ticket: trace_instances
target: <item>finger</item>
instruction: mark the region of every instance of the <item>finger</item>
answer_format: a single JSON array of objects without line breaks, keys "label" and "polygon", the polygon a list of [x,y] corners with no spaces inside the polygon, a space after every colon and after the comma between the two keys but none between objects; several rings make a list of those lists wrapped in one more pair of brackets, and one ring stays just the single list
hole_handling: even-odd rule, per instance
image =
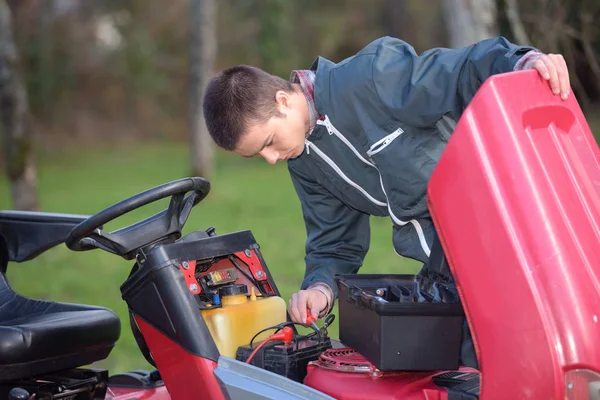
[{"label": "finger", "polygon": [[565,79],[566,72],[563,64],[561,61],[561,55],[551,55],[550,57],[552,62],[556,69],[559,88],[560,93],[562,98],[565,99],[567,92],[567,83]]},{"label": "finger", "polygon": [[297,304],[297,298],[298,296],[296,292],[295,294],[293,294],[291,298],[290,298],[288,311],[293,322],[300,322],[298,309]]},{"label": "finger", "polygon": [[543,57],[540,59],[545,65],[547,69],[550,76],[549,80],[550,86],[554,94],[560,94],[560,88],[557,69],[553,61],[552,55],[548,55],[548,57]]},{"label": "finger", "polygon": [[541,57],[534,62],[533,66],[543,78],[543,79],[548,80],[550,79],[550,75],[548,69],[543,61]]},{"label": "finger", "polygon": [[561,98],[566,99],[570,93],[571,88],[570,85],[570,78],[569,74],[568,67],[564,58],[562,55],[556,55],[556,63],[558,67],[558,71],[561,89]]},{"label": "finger", "polygon": [[307,312],[306,314],[307,304],[307,298],[306,291],[300,291],[298,295],[298,301],[297,305],[299,320],[298,322],[303,323],[305,323],[307,318]]}]

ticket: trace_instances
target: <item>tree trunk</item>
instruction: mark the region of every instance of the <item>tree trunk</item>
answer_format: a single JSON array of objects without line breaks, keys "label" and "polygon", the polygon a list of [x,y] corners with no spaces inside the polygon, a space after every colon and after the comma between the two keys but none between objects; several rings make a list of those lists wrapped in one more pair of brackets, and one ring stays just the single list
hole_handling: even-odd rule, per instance
[{"label": "tree trunk", "polygon": [[37,174],[34,156],[34,143],[33,126],[30,120],[27,95],[24,85],[19,74],[19,62],[16,48],[13,37],[11,12],[5,0],[0,0],[0,119],[5,143],[6,159],[6,168],[11,187],[13,208],[23,210],[36,210],[38,205],[37,194]]},{"label": "tree trunk", "polygon": [[208,178],[212,175],[213,161],[213,143],[205,124],[202,105],[202,99],[205,88],[212,72],[215,57],[216,39],[216,0],[190,0],[190,92],[189,99],[191,174]]},{"label": "tree trunk", "polygon": [[443,4],[446,22],[450,38],[450,47],[455,48],[459,48],[470,45],[481,40],[499,35],[498,34],[497,17],[497,12],[495,0],[444,0]]}]

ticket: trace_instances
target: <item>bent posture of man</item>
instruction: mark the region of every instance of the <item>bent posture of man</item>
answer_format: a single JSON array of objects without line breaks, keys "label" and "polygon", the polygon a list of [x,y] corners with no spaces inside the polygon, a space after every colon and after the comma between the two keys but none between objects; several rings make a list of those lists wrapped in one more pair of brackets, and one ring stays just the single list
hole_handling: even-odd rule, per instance
[{"label": "bent posture of man", "polygon": [[369,215],[389,216],[393,229],[393,245],[397,254],[426,263],[428,259],[435,231],[426,203],[426,189],[429,178],[441,155],[456,123],[482,83],[494,74],[533,68],[548,82],[554,93],[566,99],[570,92],[569,76],[563,56],[542,53],[531,47],[518,46],[501,37],[491,38],[460,49],[435,48],[418,55],[410,45],[396,38],[386,37],[373,41],[353,56],[337,63],[318,56],[309,69],[292,71],[289,82],[252,66],[236,66],[220,72],[209,83],[204,98],[204,113],[208,129],[217,145],[246,157],[260,155],[270,163],[287,160],[289,172],[301,204],[307,232],[306,251],[306,272],[300,290],[290,298],[289,315],[297,322],[305,322],[308,309],[321,319],[330,310],[337,295],[334,274],[356,273],[362,264],[370,243]]}]

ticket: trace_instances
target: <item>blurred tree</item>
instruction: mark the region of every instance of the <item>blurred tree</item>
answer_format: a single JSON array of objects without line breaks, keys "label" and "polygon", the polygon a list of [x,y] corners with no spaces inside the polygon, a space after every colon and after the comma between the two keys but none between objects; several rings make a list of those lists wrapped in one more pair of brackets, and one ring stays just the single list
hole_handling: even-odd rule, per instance
[{"label": "blurred tree", "polygon": [[33,148],[34,139],[33,128],[29,114],[27,93],[20,76],[18,52],[13,39],[11,11],[5,0],[0,0],[0,119],[4,138],[6,155],[6,167],[11,187],[13,208],[24,210],[36,210],[38,206],[37,191],[37,174]]},{"label": "blurred tree", "polygon": [[531,45],[531,41],[526,31],[523,23],[521,18],[519,6],[516,0],[505,0],[505,12],[512,32],[515,38],[516,42],[522,45]]},{"label": "blurred tree", "polygon": [[190,39],[189,43],[190,49],[190,70],[189,103],[191,167],[193,175],[207,177],[212,176],[213,158],[213,145],[204,121],[202,106],[202,97],[214,65],[216,41],[216,0],[190,0]]},{"label": "blurred tree", "polygon": [[579,102],[585,112],[590,110],[594,102],[600,100],[600,31],[593,21],[597,21],[600,16],[600,2],[596,0],[530,0],[526,2],[513,0],[498,0],[500,19],[506,27],[504,34],[512,36],[512,40],[524,44],[534,46],[547,53],[559,53],[564,56],[570,71],[571,84]]},{"label": "blurred tree", "polygon": [[282,76],[289,75],[290,71],[283,67],[290,59],[292,53],[290,44],[292,21],[293,16],[291,12],[292,3],[288,0],[260,0],[256,5],[260,23],[258,35],[258,51],[262,68],[270,73]]},{"label": "blurred tree", "polygon": [[450,39],[450,47],[457,48],[463,47],[484,39],[498,35],[496,0],[444,0],[443,3],[446,22]]},{"label": "blurred tree", "polygon": [[[172,0],[164,4],[146,0],[5,0],[11,5],[15,44],[18,49],[23,82],[26,88],[28,109],[36,126],[43,127],[43,135],[36,136],[36,142],[47,151],[59,147],[101,143],[107,145],[129,141],[161,139],[192,142],[191,133],[203,128],[201,113],[192,117],[192,110],[200,110],[202,88],[203,70],[193,66],[201,62],[203,47],[189,43],[194,35],[202,41],[201,29],[214,29],[218,52],[214,56],[214,69],[220,69],[240,63],[256,65],[284,78],[295,68],[307,68],[319,54],[336,62],[351,56],[371,41],[383,35],[392,35],[407,41],[419,52],[436,46],[453,47],[468,44],[484,37],[502,34],[514,42],[533,45],[544,51],[564,54],[572,73],[572,82],[577,96],[586,110],[600,100],[600,30],[592,23],[600,17],[600,0],[452,0],[434,1],[410,0],[218,0],[218,7],[208,24],[196,23],[190,33],[190,24],[194,15],[192,0]],[[213,142],[191,147],[192,165]],[[496,30],[496,19],[501,30]]]},{"label": "blurred tree", "polygon": [[448,47],[447,43],[448,35],[446,26],[438,21],[444,18],[444,9],[440,2],[424,2],[421,0],[384,0],[380,10],[381,16],[382,35],[387,35],[399,38],[405,41],[414,47],[417,52],[422,52],[433,47]]}]

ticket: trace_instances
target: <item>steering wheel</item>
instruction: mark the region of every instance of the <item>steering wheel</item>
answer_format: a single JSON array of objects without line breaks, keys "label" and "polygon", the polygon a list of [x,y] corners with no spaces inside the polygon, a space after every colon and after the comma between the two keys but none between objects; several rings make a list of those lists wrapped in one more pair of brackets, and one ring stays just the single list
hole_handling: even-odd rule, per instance
[{"label": "steering wheel", "polygon": [[[153,188],[135,195],[111,206],[91,216],[73,228],[70,232],[65,242],[66,246],[73,251],[85,251],[99,248],[122,257],[128,260],[135,258],[137,250],[167,238],[179,239],[183,227],[188,218],[192,208],[207,196],[210,190],[210,184],[208,180],[198,177],[193,177],[176,180]],[[169,207],[159,213],[121,229],[108,233],[102,230],[103,225],[124,214],[171,195]],[[191,191],[190,195],[184,198],[185,194]]]}]

